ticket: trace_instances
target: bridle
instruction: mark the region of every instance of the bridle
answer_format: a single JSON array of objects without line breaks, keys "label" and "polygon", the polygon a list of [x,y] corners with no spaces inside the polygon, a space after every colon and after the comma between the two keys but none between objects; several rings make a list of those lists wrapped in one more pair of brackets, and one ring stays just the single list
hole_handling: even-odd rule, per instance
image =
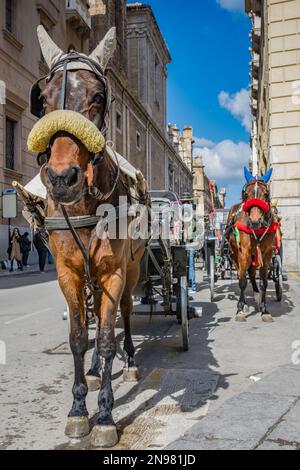
[{"label": "bridle", "polygon": [[106,104],[103,116],[103,123],[100,129],[101,133],[105,136],[107,131],[107,118],[111,105],[112,100],[111,89],[108,79],[105,75],[100,65],[95,61],[89,57],[74,51],[72,51],[67,54],[52,67],[48,74],[39,79],[31,88],[30,95],[30,109],[32,114],[39,118],[41,118],[43,110],[43,103],[41,95],[42,89],[41,91],[40,83],[46,80],[47,84],[51,81],[54,75],[57,71],[62,70],[63,74],[62,79],[62,85],[60,93],[59,105],[58,109],[65,109],[68,79],[67,78],[69,70],[68,69],[68,65],[78,63],[78,68],[75,67],[71,70],[81,70],[81,64],[86,65],[90,71],[92,71],[103,84],[105,90]]}]

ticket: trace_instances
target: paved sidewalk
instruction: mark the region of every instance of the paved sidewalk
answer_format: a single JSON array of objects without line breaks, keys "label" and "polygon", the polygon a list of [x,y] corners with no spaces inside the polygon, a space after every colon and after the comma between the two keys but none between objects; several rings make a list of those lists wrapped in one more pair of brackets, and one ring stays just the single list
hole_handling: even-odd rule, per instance
[{"label": "paved sidewalk", "polygon": [[280,367],[265,378],[253,385],[248,390],[229,399],[213,413],[204,418],[181,437],[168,446],[167,449],[196,450],[300,450],[300,367],[290,365]]},{"label": "paved sidewalk", "polygon": [[[8,268],[7,270],[0,269],[0,278],[3,277],[7,277],[23,275],[23,276],[27,274],[39,273],[40,272],[38,264],[34,264],[25,269],[24,267],[23,271],[17,270],[16,269],[12,272],[10,272]],[[45,272],[50,272],[55,271],[55,267],[52,263],[52,265],[47,264],[45,268]]]}]

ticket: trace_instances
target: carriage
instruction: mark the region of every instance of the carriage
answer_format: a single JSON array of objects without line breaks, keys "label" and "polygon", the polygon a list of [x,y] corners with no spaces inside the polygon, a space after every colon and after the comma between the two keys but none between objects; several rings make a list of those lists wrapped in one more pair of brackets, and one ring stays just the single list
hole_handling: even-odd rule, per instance
[{"label": "carriage", "polygon": [[232,263],[229,254],[229,249],[228,242],[224,236],[229,212],[229,209],[215,209],[210,215],[207,221],[206,226],[204,244],[204,257],[207,274],[207,278],[210,289],[211,302],[214,300],[215,284],[219,278],[225,279],[228,274],[232,277]]},{"label": "carriage", "polygon": [[133,311],[136,315],[174,315],[181,326],[183,350],[187,351],[189,347],[189,321],[194,315],[194,310],[189,305],[187,270],[187,253],[180,225],[180,213],[182,206],[176,194],[169,191],[150,192],[153,218],[152,222],[152,235],[141,262],[141,275],[134,293],[136,300]]},{"label": "carriage", "polygon": [[[197,315],[197,309],[190,306],[189,302],[187,272],[187,253],[181,230],[179,231],[181,204],[175,192],[161,190],[150,192],[151,204],[154,215],[154,226],[151,230],[155,233],[150,240],[140,265],[141,272],[139,281],[134,292],[134,302],[133,313],[137,315],[157,315],[174,316],[181,326],[182,336],[182,346],[184,351],[189,350],[189,320]],[[69,320],[68,306],[62,316],[63,320]],[[92,317],[89,321],[90,327],[95,323]],[[169,237],[163,237],[165,233]]]}]

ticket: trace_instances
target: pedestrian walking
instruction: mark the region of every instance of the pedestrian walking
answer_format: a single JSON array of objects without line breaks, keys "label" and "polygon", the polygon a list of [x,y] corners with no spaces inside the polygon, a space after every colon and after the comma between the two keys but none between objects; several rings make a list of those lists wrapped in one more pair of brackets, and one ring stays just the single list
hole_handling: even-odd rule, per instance
[{"label": "pedestrian walking", "polygon": [[10,272],[13,272],[13,267],[14,261],[16,261],[18,266],[18,269],[22,271],[23,270],[22,257],[22,240],[20,232],[18,228],[15,228],[9,242],[9,247],[7,251],[8,253],[11,264],[11,267]]},{"label": "pedestrian walking", "polygon": [[28,260],[29,254],[31,250],[31,242],[29,238],[29,234],[30,233],[26,232],[21,236],[22,252],[22,259],[23,267],[28,267]]},{"label": "pedestrian walking", "polygon": [[40,273],[44,273],[45,269],[46,259],[47,259],[48,249],[45,243],[46,238],[47,240],[47,235],[45,231],[39,231],[35,233],[33,241],[35,247],[36,247],[38,254],[39,259],[39,263]]}]

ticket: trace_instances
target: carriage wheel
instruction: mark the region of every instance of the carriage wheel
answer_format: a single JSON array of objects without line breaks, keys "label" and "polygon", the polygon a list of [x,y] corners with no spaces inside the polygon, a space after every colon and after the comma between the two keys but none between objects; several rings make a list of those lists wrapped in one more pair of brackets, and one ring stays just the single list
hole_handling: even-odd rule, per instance
[{"label": "carriage wheel", "polygon": [[188,306],[188,295],[187,280],[186,276],[178,278],[178,288],[177,315],[178,321],[181,326],[182,331],[183,347],[184,351],[187,351],[189,348],[189,329]]},{"label": "carriage wheel", "polygon": [[283,277],[282,272],[282,266],[281,257],[277,254],[274,261],[274,278],[276,293],[276,297],[278,302],[281,302],[282,298]]},{"label": "carriage wheel", "polygon": [[209,279],[210,285],[211,301],[215,300],[214,299],[214,295],[215,279],[215,259],[214,254],[210,254],[209,262],[210,272],[209,270],[210,274]]}]

